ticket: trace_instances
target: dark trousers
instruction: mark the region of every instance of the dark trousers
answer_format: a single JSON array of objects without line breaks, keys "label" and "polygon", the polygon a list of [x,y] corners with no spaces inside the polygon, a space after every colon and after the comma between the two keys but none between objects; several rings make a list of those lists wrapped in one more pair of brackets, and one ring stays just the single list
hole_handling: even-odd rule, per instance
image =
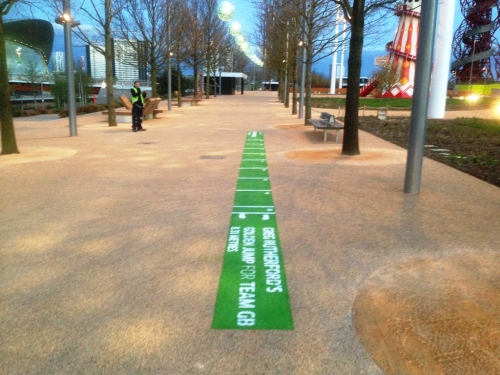
[{"label": "dark trousers", "polygon": [[132,112],[132,128],[135,129],[141,129],[142,127],[143,107],[137,106],[138,105],[133,105]]}]

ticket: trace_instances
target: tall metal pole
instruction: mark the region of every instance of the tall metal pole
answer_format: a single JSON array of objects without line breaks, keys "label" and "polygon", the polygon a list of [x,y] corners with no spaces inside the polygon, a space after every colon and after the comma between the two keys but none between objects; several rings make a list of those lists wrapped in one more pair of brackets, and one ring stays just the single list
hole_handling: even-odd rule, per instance
[{"label": "tall metal pole", "polygon": [[442,0],[440,6],[437,33],[436,46],[432,73],[431,86],[429,101],[428,118],[444,118],[445,113],[447,90],[453,37],[453,26],[455,10],[455,0]]},{"label": "tall metal pole", "polygon": [[172,111],[172,101],[171,90],[172,86],[171,79],[171,59],[170,38],[170,3],[168,3],[167,8],[167,37],[168,57],[167,61],[168,65],[168,111]]},{"label": "tall metal pole", "polygon": [[437,16],[437,10],[438,0],[430,0],[422,2],[421,8],[420,27],[418,43],[419,46],[417,54],[414,91],[411,118],[411,123],[404,189],[405,193],[418,194],[420,190],[421,177],[426,126],[426,117],[428,106],[428,95],[430,86],[430,82],[435,31]]},{"label": "tall metal pole", "polygon": [[342,42],[341,49],[340,70],[339,90],[343,88],[343,79],[345,72],[344,66],[345,52],[345,40],[346,22],[345,18],[342,18],[341,21],[343,24],[342,39],[341,44]]},{"label": "tall metal pole", "polygon": [[283,95],[284,100],[285,108],[289,108],[288,94],[289,96],[288,79],[288,62],[289,36],[288,28],[289,24],[289,21],[287,21],[287,29],[286,40],[285,61],[285,66],[284,87],[284,97]]},{"label": "tall metal pole", "polygon": [[305,86],[306,64],[305,62],[306,58],[306,49],[305,44],[303,48],[302,59],[301,81],[300,84],[300,96],[299,113],[298,118],[301,119],[304,117],[304,104]]},{"label": "tall metal pole", "polygon": [[77,136],[76,111],[75,93],[74,72],[73,60],[72,41],[72,33],[71,29],[72,25],[72,19],[70,15],[70,5],[69,0],[63,0],[63,13],[69,16],[68,21],[63,24],[64,30],[65,56],[67,88],[68,112],[69,120],[70,136]]},{"label": "tall metal pole", "polygon": [[336,92],[336,78],[337,72],[336,74],[337,56],[338,43],[339,15],[339,8],[338,8],[336,13],[335,20],[335,39],[333,47],[333,53],[332,62],[331,75],[330,94],[335,94]]},{"label": "tall metal pole", "polygon": [[304,18],[303,23],[303,37],[302,45],[303,49],[302,56],[302,69],[301,73],[300,92],[299,111],[298,118],[301,119],[304,117],[304,102],[305,86],[306,64],[306,37],[305,33],[306,23]]}]

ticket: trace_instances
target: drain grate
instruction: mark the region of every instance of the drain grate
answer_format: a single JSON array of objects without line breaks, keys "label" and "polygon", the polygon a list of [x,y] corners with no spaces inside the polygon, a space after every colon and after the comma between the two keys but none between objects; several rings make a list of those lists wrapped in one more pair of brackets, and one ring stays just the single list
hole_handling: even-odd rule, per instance
[{"label": "drain grate", "polygon": [[213,160],[220,159],[225,159],[226,157],[227,156],[219,155],[204,155],[200,156],[200,159],[215,159]]},{"label": "drain grate", "polygon": [[146,145],[153,144],[157,144],[160,142],[155,142],[149,141],[151,142],[138,142],[138,144],[142,144]]}]

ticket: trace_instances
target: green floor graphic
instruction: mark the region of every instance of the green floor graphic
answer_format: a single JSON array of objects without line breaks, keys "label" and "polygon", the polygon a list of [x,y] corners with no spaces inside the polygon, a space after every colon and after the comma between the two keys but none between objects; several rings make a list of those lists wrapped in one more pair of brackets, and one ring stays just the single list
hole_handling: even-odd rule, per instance
[{"label": "green floor graphic", "polygon": [[212,328],[219,329],[294,329],[287,287],[286,278],[268,172],[263,136],[262,132],[248,132],[246,140],[237,185],[231,221],[215,307]]}]

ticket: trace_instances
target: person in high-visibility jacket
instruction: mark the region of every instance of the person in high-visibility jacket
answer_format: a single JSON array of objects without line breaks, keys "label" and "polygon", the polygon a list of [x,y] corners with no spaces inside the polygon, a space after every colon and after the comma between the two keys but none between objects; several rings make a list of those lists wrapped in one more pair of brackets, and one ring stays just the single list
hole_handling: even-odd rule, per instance
[{"label": "person in high-visibility jacket", "polygon": [[146,91],[141,91],[140,84],[139,80],[134,82],[134,87],[131,88],[131,102],[133,106],[132,109],[132,130],[135,132],[139,131],[143,131],[147,130],[142,127],[143,113],[143,109],[145,102],[145,98],[147,94]]}]

